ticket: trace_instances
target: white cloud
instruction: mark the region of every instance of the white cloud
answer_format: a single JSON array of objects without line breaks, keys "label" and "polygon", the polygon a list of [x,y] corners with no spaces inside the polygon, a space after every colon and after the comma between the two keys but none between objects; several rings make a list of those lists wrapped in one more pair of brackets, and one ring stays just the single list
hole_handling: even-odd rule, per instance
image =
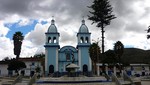
[{"label": "white cloud", "polygon": [[149,39],[148,41],[145,34],[141,34],[137,33],[129,32],[128,35],[121,40],[125,46],[133,46],[135,48],[148,49],[150,49],[150,44],[149,46],[150,42]]},{"label": "white cloud", "polygon": [[27,35],[26,33],[22,46],[22,50],[21,55],[23,57],[28,57],[33,56],[38,53],[44,52],[45,37],[45,32],[47,31],[49,24],[49,23],[42,25],[41,23],[37,23],[34,28],[35,29],[30,32],[29,31]]},{"label": "white cloud", "polygon": [[47,29],[49,24],[46,24],[42,25],[41,23],[37,23],[34,29],[35,30],[33,30],[26,35],[25,38],[26,39],[33,43],[35,46],[42,45],[44,45],[45,41],[44,43],[45,39],[45,33]]},{"label": "white cloud", "polygon": [[12,15],[4,18],[6,19],[2,20],[5,22],[3,23],[17,23],[21,18],[19,15],[15,14]]},{"label": "white cloud", "polygon": [[[20,5],[14,6],[15,2],[11,3],[12,1],[8,0],[8,2],[6,1],[0,3],[1,8],[0,6],[1,12],[0,19],[2,19],[0,22],[0,41],[4,42],[4,41],[8,43],[5,45],[1,43],[0,44],[1,45],[0,50],[1,53],[5,53],[6,50],[11,53],[5,54],[0,54],[2,56],[6,56],[10,55],[14,56],[12,51],[13,47],[12,41],[5,37],[10,29],[4,26],[3,23],[17,23],[19,22],[18,26],[23,26],[27,25],[32,24],[32,20],[39,20],[37,24],[35,25],[34,30],[31,31],[26,34],[22,45],[22,49],[21,56],[23,57],[32,56],[36,53],[45,51],[43,46],[45,43],[45,34],[50,24],[51,18],[53,15],[56,22],[56,25],[60,34],[60,43],[61,47],[67,45],[71,45],[76,46],[77,42],[77,39],[76,34],[78,31],[81,24],[82,16],[85,16],[90,14],[88,12],[90,9],[86,7],[91,5],[89,4],[92,4],[91,0],[69,0],[71,1],[61,0],[62,1],[56,0],[50,1],[46,0],[40,1],[42,0],[38,0],[35,2],[31,1],[33,0],[22,1],[24,2],[16,0],[20,3]],[[150,41],[146,39],[146,31],[145,31],[150,24],[150,4],[149,6],[150,1],[148,0],[111,0],[111,3],[113,7],[114,13],[117,17],[114,21],[113,19],[110,25],[105,28],[105,50],[113,48],[113,44],[117,41],[121,41],[125,46],[132,46],[144,49],[150,49]],[[86,24],[88,27],[91,33],[91,40],[97,40],[97,38],[101,39],[101,28],[97,28],[95,25],[91,25],[92,21],[86,20],[88,18],[85,18],[86,22]],[[47,21],[48,23],[43,25],[42,26],[41,21]],[[101,40],[100,42],[100,48],[101,46]],[[25,29],[20,29],[23,30]]]},{"label": "white cloud", "polygon": [[23,26],[30,25],[33,23],[33,20],[27,19],[28,18],[24,18],[20,20],[18,24],[19,26]]},{"label": "white cloud", "polygon": [[9,28],[5,27],[2,21],[0,21],[0,38],[2,36],[6,36],[7,32],[8,34]]},{"label": "white cloud", "polygon": [[15,57],[13,53],[13,45],[12,41],[8,38],[4,37],[0,37],[0,43],[1,41],[0,46],[0,59],[2,59],[6,57],[10,57],[11,58]]}]

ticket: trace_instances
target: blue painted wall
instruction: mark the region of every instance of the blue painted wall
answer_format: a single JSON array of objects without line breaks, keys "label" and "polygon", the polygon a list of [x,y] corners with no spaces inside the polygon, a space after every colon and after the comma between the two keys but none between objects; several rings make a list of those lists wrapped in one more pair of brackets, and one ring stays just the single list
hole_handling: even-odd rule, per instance
[{"label": "blue painted wall", "polygon": [[[91,32],[90,34],[86,25],[85,26],[85,22],[86,21],[82,20],[82,24],[79,29],[79,31],[76,36],[78,41],[77,42],[77,48],[76,48],[72,46],[65,46],[60,49],[59,46],[59,33],[57,31],[57,27],[56,27],[54,22],[56,21],[52,20],[51,22],[51,26],[48,29],[47,33],[45,33],[46,35],[46,41],[45,45],[46,55],[46,59],[45,57],[46,64],[45,62],[46,69],[45,69],[47,73],[48,73],[50,69],[49,68],[50,65],[53,65],[54,67],[54,72],[58,72],[56,71],[62,72],[66,72],[66,65],[71,64],[73,60],[74,57],[74,61],[73,63],[79,66],[79,70],[82,71],[83,71],[83,65],[87,65],[88,69],[88,70],[90,73],[92,69],[90,56],[89,57],[89,53],[88,51],[91,44]],[[55,39],[55,43],[54,41]]]}]

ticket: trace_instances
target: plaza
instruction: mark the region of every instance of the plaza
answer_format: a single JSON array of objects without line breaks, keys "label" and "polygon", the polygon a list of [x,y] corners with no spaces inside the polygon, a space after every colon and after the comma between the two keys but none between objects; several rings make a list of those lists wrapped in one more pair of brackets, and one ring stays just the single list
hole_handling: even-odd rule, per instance
[{"label": "plaza", "polygon": [[[48,29],[46,33],[45,32],[46,39],[44,47],[45,47],[45,57],[44,62],[45,60],[45,65],[43,66],[41,62],[43,61],[43,60],[36,58],[21,58],[18,60],[25,62],[27,66],[27,68],[21,70],[20,73],[23,72],[25,77],[19,76],[21,77],[8,77],[6,78],[2,77],[0,81],[1,81],[1,85],[10,84],[14,83],[14,81],[16,85],[30,85],[28,84],[37,85],[65,85],[116,85],[119,81],[122,85],[126,84],[130,84],[132,82],[129,80],[124,80],[123,77],[123,69],[121,73],[120,72],[120,77],[116,77],[118,71],[119,73],[119,68],[115,67],[115,66],[110,68],[108,65],[105,65],[105,70],[108,75],[110,78],[110,80],[107,80],[101,72],[102,72],[102,63],[97,63],[97,74],[93,75],[92,70],[92,65],[90,57],[88,51],[89,47],[91,44],[91,34],[88,29],[88,28],[85,24],[85,20],[82,20],[81,25],[77,34],[77,44],[76,48],[72,46],[67,46],[69,45],[60,48],[59,41],[60,34],[59,33],[56,26],[55,25],[55,20],[51,19],[51,24]],[[130,66],[126,67],[126,71],[128,76],[131,77],[133,83],[138,81],[138,85],[139,83],[142,85],[148,85],[149,81],[148,79],[149,73],[149,65],[147,64],[130,64]],[[7,69],[7,63],[1,62],[1,72],[2,76],[9,76]],[[40,77],[37,77],[37,73],[35,72],[35,68],[40,65],[41,70],[40,74],[39,72]],[[112,74],[116,75],[115,76],[115,82],[113,79]],[[16,74],[12,73],[11,76],[15,75]],[[74,70],[69,70],[70,68]],[[33,73],[32,77],[31,73]]]}]

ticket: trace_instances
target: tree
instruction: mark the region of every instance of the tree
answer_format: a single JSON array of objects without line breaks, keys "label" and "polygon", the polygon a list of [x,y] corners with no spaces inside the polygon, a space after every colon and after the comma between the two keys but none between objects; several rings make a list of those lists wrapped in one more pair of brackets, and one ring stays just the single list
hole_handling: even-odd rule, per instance
[{"label": "tree", "polygon": [[41,69],[39,65],[35,68],[35,70],[37,73],[37,77],[40,78],[40,75]]},{"label": "tree", "polygon": [[1,60],[3,61],[9,61],[11,59],[8,57],[6,57]]},{"label": "tree", "polygon": [[117,41],[114,46],[114,50],[119,63],[119,69],[121,74],[121,64],[120,66],[121,62],[121,56],[123,55],[124,49],[124,45],[119,41]]},{"label": "tree", "polygon": [[97,23],[97,25],[96,26],[101,28],[102,36],[102,53],[104,53],[104,31],[105,33],[104,28],[108,25],[110,25],[111,20],[116,18],[115,15],[112,14],[113,10],[112,12],[112,8],[111,5],[110,5],[108,0],[94,0],[92,5],[87,7],[92,9],[93,10],[88,12],[92,15],[90,17],[88,14],[88,19],[93,21],[92,24]]},{"label": "tree", "polygon": [[103,55],[103,62],[102,60],[103,64],[102,70],[104,74],[106,79],[109,80],[110,78],[106,73],[105,68],[104,64],[105,65],[106,62],[111,68],[111,66],[115,67],[114,66],[117,62],[116,56],[114,51],[113,50],[110,50],[106,51]]},{"label": "tree", "polygon": [[26,66],[24,62],[15,60],[11,60],[9,64],[8,63],[8,68],[6,69],[11,70],[15,70],[18,74],[18,71],[24,68],[26,68]]},{"label": "tree", "polygon": [[113,50],[109,50],[105,52],[105,57],[103,61],[103,62],[108,64],[109,65],[113,65],[113,66],[117,63],[117,59],[114,51]]},{"label": "tree", "polygon": [[35,53],[34,58],[45,58],[45,54],[43,53],[39,53],[41,54],[36,54]]},{"label": "tree", "polygon": [[90,57],[92,61],[92,65],[94,66],[93,72],[96,73],[96,63],[99,62],[100,54],[100,46],[99,48],[98,43],[94,43],[90,46],[89,51]]},{"label": "tree", "polygon": [[41,72],[41,69],[38,65],[35,69],[36,72],[39,73]]},{"label": "tree", "polygon": [[23,33],[22,33],[20,31],[16,32],[13,36],[14,46],[14,55],[16,55],[16,59],[18,59],[20,55],[21,51],[21,48],[22,42],[24,38]]},{"label": "tree", "polygon": [[116,55],[118,59],[119,65],[121,62],[121,56],[123,55],[124,49],[124,45],[119,41],[117,41],[114,46],[114,50]]},{"label": "tree", "polygon": [[41,64],[43,68],[42,70],[45,72],[45,54],[43,53],[39,54],[35,54],[34,57],[35,58],[39,58],[41,60]]}]

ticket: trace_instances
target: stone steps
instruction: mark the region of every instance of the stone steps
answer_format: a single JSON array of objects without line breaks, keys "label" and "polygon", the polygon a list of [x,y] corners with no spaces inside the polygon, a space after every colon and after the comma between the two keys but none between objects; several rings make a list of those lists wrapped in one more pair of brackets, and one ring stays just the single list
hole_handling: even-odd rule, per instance
[{"label": "stone steps", "polygon": [[107,83],[77,83],[65,84],[40,84],[42,83],[38,84],[32,84],[35,85],[116,85],[115,82],[111,82]]},{"label": "stone steps", "polygon": [[25,79],[23,78],[21,82],[16,83],[15,85],[28,85],[29,81],[29,79]]}]

